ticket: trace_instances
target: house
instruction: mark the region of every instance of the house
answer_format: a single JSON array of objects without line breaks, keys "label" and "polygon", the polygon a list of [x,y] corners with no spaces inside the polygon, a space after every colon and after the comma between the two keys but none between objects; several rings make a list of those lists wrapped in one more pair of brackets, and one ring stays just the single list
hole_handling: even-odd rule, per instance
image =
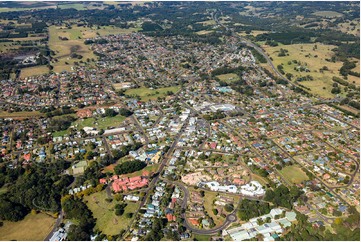
[{"label": "house", "polygon": [[173,215],[169,213],[169,214],[166,215],[166,217],[168,221],[168,222],[175,221],[176,221],[176,217]]},{"label": "house", "polygon": [[89,109],[82,109],[84,110],[79,110],[76,115],[79,117],[77,118],[81,118],[90,117],[92,116],[92,111]]},{"label": "house", "polygon": [[199,224],[198,218],[188,218],[188,221],[194,226],[199,226],[200,222]]}]

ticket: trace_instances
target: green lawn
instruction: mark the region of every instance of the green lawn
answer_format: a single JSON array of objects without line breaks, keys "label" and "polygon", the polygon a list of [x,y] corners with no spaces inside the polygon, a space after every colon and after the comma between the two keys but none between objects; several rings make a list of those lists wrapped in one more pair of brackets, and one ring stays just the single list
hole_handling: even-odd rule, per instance
[{"label": "green lawn", "polygon": [[296,165],[291,165],[293,166],[287,166],[283,168],[280,172],[290,183],[298,184],[302,182],[302,181],[309,180],[309,178],[306,174],[300,167]]},{"label": "green lawn", "polygon": [[31,214],[27,215],[22,221],[14,222],[4,221],[4,225],[0,227],[0,240],[3,241],[17,240],[38,241],[42,241],[52,229],[55,223],[55,219],[43,213],[40,213],[35,215]]},{"label": "green lawn", "polygon": [[215,76],[217,77],[222,81],[229,83],[231,83],[239,80],[239,76],[238,75],[233,73],[228,73],[230,74],[226,74]]},{"label": "green lawn", "polygon": [[109,127],[116,127],[120,125],[126,118],[126,117],[119,115],[112,117],[98,118],[100,119],[92,118],[87,118],[82,121],[80,120],[75,121],[73,124],[74,126],[77,125],[78,129],[81,129],[85,127],[95,127],[99,130],[100,129],[106,129]]},{"label": "green lawn", "polygon": [[115,214],[114,207],[118,202],[114,200],[110,203],[106,202],[104,198],[107,198],[106,191],[104,190],[97,193],[92,194],[89,196],[84,197],[84,201],[86,201],[89,208],[93,213],[93,215],[97,220],[95,229],[98,229],[107,235],[114,235],[119,234],[121,229],[126,229],[130,223],[132,219],[126,218],[125,215],[127,213],[135,213],[140,203],[127,202],[128,205],[126,206],[124,214],[121,216],[116,216]]},{"label": "green lawn", "polygon": [[59,4],[58,7],[60,9],[68,9],[73,8],[77,10],[85,10],[88,8],[84,7],[84,5],[82,4],[75,3],[73,4]]},{"label": "green lawn", "polygon": [[57,131],[52,134],[53,137],[58,137],[66,135],[64,134],[69,134],[69,131],[67,130],[63,130],[61,131]]},{"label": "green lawn", "polygon": [[173,91],[171,92],[176,93],[180,88],[180,86],[174,86],[170,87],[167,87],[155,89],[151,89],[144,87],[139,88],[129,89],[125,92],[125,95],[134,96],[138,95],[141,99],[143,101],[156,100],[158,97],[163,98],[161,97],[166,97],[168,91]]},{"label": "green lawn", "polygon": [[211,237],[210,235],[203,235],[197,234],[193,234],[193,236],[196,240],[197,238],[197,241],[210,241]]}]

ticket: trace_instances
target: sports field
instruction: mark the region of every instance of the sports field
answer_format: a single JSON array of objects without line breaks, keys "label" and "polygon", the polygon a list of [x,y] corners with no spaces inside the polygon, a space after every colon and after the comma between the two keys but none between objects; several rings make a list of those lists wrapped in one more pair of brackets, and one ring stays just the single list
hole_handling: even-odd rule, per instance
[{"label": "sports field", "polygon": [[309,180],[309,178],[306,174],[300,167],[296,165],[291,165],[293,166],[287,166],[283,168],[280,172],[289,182],[294,184],[298,184],[306,180]]},{"label": "sports field", "polygon": [[237,74],[231,73],[227,73],[229,74],[224,74],[216,76],[217,77],[222,81],[229,83],[231,83],[235,81],[238,81],[239,80],[239,76]]}]

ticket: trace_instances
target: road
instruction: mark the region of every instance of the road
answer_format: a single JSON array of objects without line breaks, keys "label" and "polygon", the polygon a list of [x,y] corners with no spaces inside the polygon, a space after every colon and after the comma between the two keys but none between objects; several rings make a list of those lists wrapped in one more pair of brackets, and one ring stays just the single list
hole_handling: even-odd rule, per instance
[{"label": "road", "polygon": [[[182,213],[182,217],[184,221],[184,226],[189,230],[195,233],[203,235],[212,235],[217,233],[225,229],[232,223],[236,221],[237,221],[237,213],[240,202],[244,199],[255,200],[259,201],[268,202],[263,200],[263,197],[253,197],[243,196],[239,194],[239,200],[237,206],[235,206],[235,210],[227,216],[225,222],[221,225],[217,227],[206,230],[196,228],[189,224],[187,219],[186,218],[186,213]],[[169,183],[176,185],[182,189],[184,196],[182,200],[181,208],[186,210],[187,208],[187,203],[190,196],[189,197],[189,192],[187,188],[183,183],[176,181],[170,181],[166,179],[161,179]],[[236,195],[233,192],[232,195]],[[201,189],[204,190],[206,189]]]},{"label": "road", "polygon": [[124,233],[123,238],[123,240],[128,233],[129,233],[130,229],[136,218],[139,212],[139,211],[145,204],[148,199],[150,193],[154,188],[158,181],[160,177],[160,176],[171,157],[171,155],[176,147],[176,145],[178,142],[185,128],[187,123],[188,123],[189,117],[184,121],[184,122],[182,127],[175,138],[170,148],[164,156],[163,156],[161,165],[158,169],[157,174],[153,179],[149,185],[141,202],[138,209],[137,210],[134,215],[134,219],[130,225],[128,227],[126,232]]},{"label": "road", "polygon": [[44,241],[49,241],[50,239],[56,231],[57,231],[59,226],[63,219],[64,213],[62,209],[55,223],[53,228],[50,232],[45,238]]}]

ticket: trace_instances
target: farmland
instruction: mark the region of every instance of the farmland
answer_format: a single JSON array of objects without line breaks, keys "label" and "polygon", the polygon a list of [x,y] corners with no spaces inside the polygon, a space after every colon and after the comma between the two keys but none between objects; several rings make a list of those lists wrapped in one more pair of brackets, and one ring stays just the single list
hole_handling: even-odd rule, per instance
[{"label": "farmland", "polygon": [[[53,63],[54,68],[54,72],[58,73],[65,70],[70,71],[75,62],[84,61],[88,59],[96,59],[96,57],[91,50],[90,47],[84,44],[84,40],[89,38],[93,38],[99,36],[103,36],[113,34],[125,34],[139,31],[141,28],[134,28],[124,29],[112,26],[96,27],[92,28],[88,27],[79,27],[73,24],[70,29],[64,26],[60,27],[52,26],[49,27],[49,46],[51,50],[55,51],[55,55],[54,58],[58,60]],[[81,59],[71,57],[72,52],[82,56]],[[59,37],[64,39],[62,41]]]},{"label": "farmland", "polygon": [[[83,60],[89,59],[96,58],[96,57],[92,52],[89,47],[85,45],[81,37],[81,33],[79,29],[68,29],[63,27],[49,26],[49,45],[50,49],[54,51],[55,55],[54,58],[58,60],[52,64],[54,67],[54,72],[60,72],[65,70],[70,71],[72,66],[75,62],[79,62],[80,60],[76,58],[71,58],[71,54],[74,53],[81,55]],[[58,37],[67,38],[69,40],[62,40]]]},{"label": "farmland", "polygon": [[[330,62],[325,59],[330,59],[334,54],[332,50],[337,46],[330,45],[324,45],[315,43],[317,44],[303,44],[283,45],[272,47],[265,45],[262,46],[272,59],[275,66],[282,65],[285,73],[290,73],[294,76],[292,80],[309,75],[313,77],[313,81],[302,81],[301,84],[311,89],[310,93],[326,98],[331,98],[334,96],[331,92],[332,86],[333,84],[332,77],[335,76],[342,78],[338,71],[342,66],[342,61]],[[294,69],[300,66],[302,66],[310,70],[308,72],[300,72]],[[349,77],[350,84],[354,81],[359,86],[359,78]],[[281,48],[288,51],[286,56],[279,56],[280,50]],[[327,66],[327,70],[321,71],[319,70]],[[340,94],[345,96],[345,93]]]}]

